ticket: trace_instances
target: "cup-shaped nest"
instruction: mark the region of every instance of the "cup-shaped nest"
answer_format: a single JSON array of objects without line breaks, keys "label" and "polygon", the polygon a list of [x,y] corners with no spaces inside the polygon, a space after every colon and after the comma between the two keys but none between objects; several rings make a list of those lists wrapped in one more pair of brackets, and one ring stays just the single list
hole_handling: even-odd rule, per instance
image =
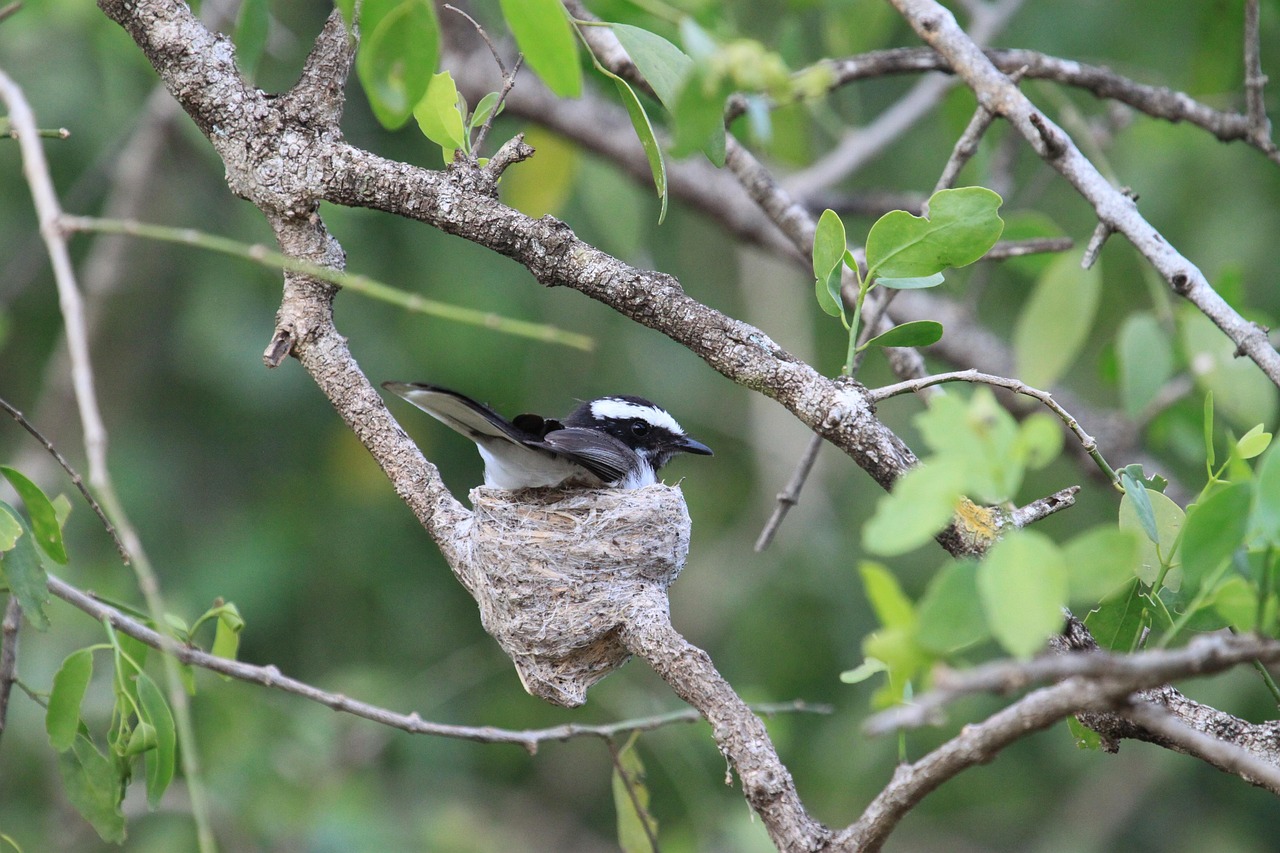
[{"label": "cup-shaped nest", "polygon": [[512,660],[528,693],[567,708],[582,705],[589,687],[628,660],[630,654],[618,639],[618,630],[636,596],[655,597],[666,607],[666,590],[682,569],[687,555],[691,525],[684,498],[678,487],[656,485],[634,490],[529,490],[517,492],[478,487],[470,493],[475,512],[457,551],[459,575],[479,605],[482,623]]}]

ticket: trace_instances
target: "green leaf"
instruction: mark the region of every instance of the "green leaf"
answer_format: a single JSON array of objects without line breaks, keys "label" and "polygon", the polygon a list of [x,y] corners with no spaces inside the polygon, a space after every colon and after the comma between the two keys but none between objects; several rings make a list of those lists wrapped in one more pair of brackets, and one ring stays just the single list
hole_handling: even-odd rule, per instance
[{"label": "green leaf", "polygon": [[1057,458],[1062,451],[1064,440],[1060,422],[1053,416],[1043,412],[1037,412],[1025,418],[1019,426],[1015,454],[1029,469],[1036,470],[1043,468]]},{"label": "green leaf", "polygon": [[140,719],[155,729],[155,750],[146,755],[146,784],[148,801],[152,809],[157,807],[162,796],[174,776],[176,753],[176,731],[169,707],[160,689],[144,671],[137,675],[137,689]]},{"label": "green leaf", "polygon": [[211,648],[211,653],[216,656],[233,660],[237,657],[240,635],[245,623],[238,610],[234,604],[228,603],[219,608],[219,613],[216,624],[214,641]]},{"label": "green leaf", "polygon": [[823,311],[832,317],[844,317],[843,303],[840,292],[841,278],[844,260],[847,254],[846,232],[842,220],[834,211],[828,209],[820,216],[815,232],[812,253],[813,268],[815,276],[815,289],[818,302]]},{"label": "green leaf", "polygon": [[468,128],[472,130],[480,128],[489,119],[490,115],[498,104],[499,92],[489,92],[477,104],[467,124]]},{"label": "green leaf", "polygon": [[267,43],[269,27],[269,0],[242,0],[236,23],[235,43],[239,67],[248,78],[253,77]]},{"label": "green leaf", "polygon": [[0,466],[0,470],[21,498],[28,512],[32,529],[36,540],[48,556],[61,565],[65,565],[68,559],[63,540],[57,511],[52,502],[39,487],[20,472],[8,466]]},{"label": "green leaf", "polygon": [[145,722],[139,722],[130,733],[129,738],[121,754],[126,757],[131,757],[139,755],[149,750],[155,749],[157,744],[156,728]]},{"label": "green leaf", "polygon": [[123,788],[122,780],[115,764],[83,734],[77,734],[71,748],[59,754],[58,765],[68,799],[79,814],[87,820],[103,840],[112,843],[122,843],[126,836],[124,816],[120,808]]},{"label": "green leaf", "polygon": [[[1120,529],[1146,534],[1139,540],[1137,563],[1135,570],[1138,578],[1148,585],[1154,584],[1164,564],[1176,567],[1180,558],[1181,545],[1179,535],[1185,520],[1185,514],[1181,507],[1165,495],[1138,485],[1127,484],[1125,493],[1120,502],[1118,522]],[[1177,590],[1181,572],[1177,570],[1166,575],[1165,585]],[[1139,507],[1145,507],[1146,520],[1142,516]]]},{"label": "green leaf", "polygon": [[684,79],[693,67],[693,61],[676,46],[664,38],[641,28],[622,24],[611,24],[613,31],[639,71],[667,110],[673,110]]},{"label": "green leaf", "polygon": [[617,819],[619,844],[623,853],[649,853],[653,848],[650,838],[658,837],[658,823],[649,810],[650,795],[645,782],[645,769],[635,746],[638,733],[633,733],[626,743],[616,751],[616,762],[612,778],[612,792]]},{"label": "green leaf", "polygon": [[866,342],[863,347],[918,347],[927,346],[937,342],[943,335],[943,325],[933,321],[913,321],[896,326]]},{"label": "green leaf", "polygon": [[868,598],[881,624],[888,628],[908,628],[916,622],[913,604],[905,595],[893,574],[884,565],[870,561],[863,561],[859,569]]},{"label": "green leaf", "polygon": [[430,140],[447,150],[466,149],[467,139],[463,118],[458,106],[458,92],[450,71],[433,75],[423,97],[418,101],[413,110],[413,115],[421,131]]},{"label": "green leaf", "polygon": [[[1132,512],[1150,541],[1159,545],[1160,538],[1155,519],[1154,510],[1144,485],[1136,480],[1126,471],[1120,474],[1121,484]],[[1124,504],[1122,498],[1121,513],[1121,526],[1124,527]]]},{"label": "green leaf", "polygon": [[7,583],[11,592],[18,600],[28,621],[40,631],[46,630],[50,624],[44,608],[50,597],[47,587],[47,574],[42,564],[39,552],[34,542],[34,535],[26,523],[13,508],[0,501],[0,515],[8,514],[19,521],[26,535],[19,536],[12,548],[0,554],[0,580]]},{"label": "green leaf", "polygon": [[871,228],[866,245],[869,276],[888,278],[914,278],[931,276],[948,268],[967,266],[980,258],[997,242],[1004,224],[997,213],[1002,201],[998,194],[979,186],[936,192],[929,201],[929,219],[917,217],[905,211],[893,211],[880,218]]},{"label": "green leaf", "polygon": [[1240,459],[1251,459],[1259,455],[1267,449],[1272,439],[1272,433],[1263,431],[1263,424],[1257,424],[1236,442],[1236,451]]},{"label": "green leaf", "polygon": [[843,302],[839,295],[842,275],[842,269],[838,268],[831,271],[826,279],[815,279],[815,295],[821,310],[829,316],[843,318],[844,314],[843,307]]},{"label": "green leaf", "polygon": [[1207,467],[1211,470],[1215,464],[1215,450],[1213,438],[1214,411],[1213,404],[1213,393],[1211,389],[1205,392],[1204,409],[1204,438],[1206,450]]},{"label": "green leaf", "polygon": [[689,73],[678,96],[672,113],[675,133],[671,153],[678,158],[702,149],[716,166],[722,166],[724,162],[724,106],[726,98],[732,93],[732,88],[726,83],[711,79],[702,67],[696,66]]},{"label": "green leaf", "polygon": [[406,123],[430,84],[439,55],[439,32],[433,6],[428,0],[366,0],[361,11],[361,29],[366,35],[357,54],[356,69],[375,117],[387,129],[397,129]]},{"label": "green leaf", "polygon": [[1272,546],[1280,546],[1280,444],[1268,450],[1258,464],[1255,482],[1255,498],[1250,526],[1251,533],[1262,538],[1265,544]]},{"label": "green leaf", "polygon": [[1000,405],[989,388],[979,387],[967,402],[958,393],[941,396],[931,401],[928,409],[913,419],[926,442],[939,459],[961,467],[965,473],[960,490],[975,500],[993,503],[1012,499],[1023,479],[1025,467],[1019,453],[1019,427],[1010,413]]},{"label": "green leaf", "polygon": [[1071,539],[1063,548],[1063,556],[1069,571],[1070,600],[1093,602],[1103,598],[1133,578],[1139,557],[1140,537],[1135,531],[1105,525],[1101,525]]},{"label": "green leaf", "polygon": [[567,14],[559,0],[499,0],[504,18],[528,64],[557,96],[576,99],[582,92],[582,74],[578,59],[577,41]]},{"label": "green leaf", "polygon": [[976,579],[977,563],[972,560],[960,560],[946,565],[930,582],[918,606],[916,639],[924,649],[942,655],[951,655],[988,638],[990,633],[978,593]]},{"label": "green leaf", "polygon": [[1238,428],[1247,429],[1258,423],[1270,424],[1275,422],[1277,411],[1277,389],[1249,358],[1236,358],[1236,345],[1219,330],[1217,326],[1192,305],[1181,306],[1177,314],[1181,341],[1187,361],[1198,387],[1212,392],[1215,411]]},{"label": "green leaf", "polygon": [[927,289],[938,285],[944,282],[946,278],[939,272],[932,275],[919,277],[879,277],[875,280],[878,285],[889,289],[902,290]]},{"label": "green leaf", "polygon": [[1135,649],[1143,629],[1150,623],[1146,608],[1146,600],[1141,596],[1140,580],[1134,578],[1103,600],[1099,606],[1086,615],[1084,623],[1102,648],[1127,654]]},{"label": "green leaf", "polygon": [[1231,627],[1240,632],[1252,632],[1256,627],[1258,608],[1258,589],[1243,577],[1233,576],[1224,581],[1214,592],[1210,600],[1210,605]]},{"label": "green leaf", "polygon": [[1026,383],[1038,388],[1048,388],[1054,385],[1076,359],[1094,326],[1101,289],[1101,265],[1097,264],[1087,270],[1082,268],[1077,258],[1071,255],[1063,255],[1055,261],[1037,283],[1016,321],[1014,333],[1014,349],[1019,377]]},{"label": "green leaf", "polygon": [[1068,598],[1068,571],[1061,552],[1051,540],[1035,531],[1019,530],[1010,533],[992,547],[978,567],[976,577],[978,591],[993,634],[1003,647],[1016,657],[1027,659],[1043,649],[1047,639],[1063,627],[1063,610]]},{"label": "green leaf", "polygon": [[839,215],[831,209],[826,209],[820,216],[815,230],[812,250],[813,270],[816,278],[825,279],[832,271],[842,265],[847,249],[846,229]]},{"label": "green leaf", "polygon": [[1132,418],[1138,417],[1155,399],[1173,374],[1174,358],[1169,335],[1154,316],[1148,313],[1135,313],[1128,317],[1118,332],[1116,348],[1120,371],[1120,389],[1124,410]]},{"label": "green leaf", "polygon": [[668,194],[666,170],[663,156],[648,116],[642,104],[629,84],[621,78],[615,76],[614,81],[647,157],[656,190],[660,200],[659,225],[664,221],[668,202]]},{"label": "green leaf", "polygon": [[874,515],[862,529],[863,547],[870,552],[884,556],[903,554],[927,542],[951,521],[957,502],[963,493],[965,471],[964,466],[950,459],[942,462],[921,464],[909,471],[897,480],[891,493],[879,499]]},{"label": "green leaf", "polygon": [[62,752],[72,748],[80,725],[80,708],[92,676],[93,664],[92,649],[82,648],[67,656],[54,676],[46,710],[46,729],[50,743],[56,751]]},{"label": "green leaf", "polygon": [[0,503],[0,554],[13,548],[20,536],[25,532],[19,516],[6,505]]},{"label": "green leaf", "polygon": [[864,657],[869,661],[873,659],[884,662],[889,683],[875,693],[872,701],[874,706],[882,707],[901,701],[910,689],[910,683],[932,660],[915,641],[913,629],[897,628],[884,628],[866,637],[863,642]]},{"label": "green leaf", "polygon": [[1191,591],[1198,589],[1203,580],[1243,544],[1248,525],[1253,491],[1251,482],[1233,483],[1188,510],[1181,546],[1183,576]]},{"label": "green leaf", "polygon": [[1074,739],[1078,748],[1089,750],[1098,750],[1101,746],[1101,737],[1097,732],[1084,726],[1075,715],[1067,718],[1068,728]]},{"label": "green leaf", "polygon": [[839,677],[842,682],[848,684],[860,683],[879,673],[888,671],[888,665],[879,659],[871,658],[866,658],[863,663],[853,669],[842,672]]}]

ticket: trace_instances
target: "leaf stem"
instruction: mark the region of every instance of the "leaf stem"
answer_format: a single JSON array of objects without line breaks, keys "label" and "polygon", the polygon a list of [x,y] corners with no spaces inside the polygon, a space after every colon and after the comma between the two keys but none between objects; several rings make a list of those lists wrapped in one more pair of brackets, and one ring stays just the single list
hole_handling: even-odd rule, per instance
[{"label": "leaf stem", "polygon": [[168,227],[132,221],[69,216],[64,216],[59,220],[62,228],[69,231],[86,231],[126,235],[167,242],[181,243],[237,257],[270,267],[319,279],[370,298],[396,305],[409,311],[513,335],[588,351],[594,349],[594,339],[589,336],[564,330],[551,325],[531,322],[429,299],[396,288],[366,276],[333,269],[275,252],[260,244],[248,244],[193,229]]}]

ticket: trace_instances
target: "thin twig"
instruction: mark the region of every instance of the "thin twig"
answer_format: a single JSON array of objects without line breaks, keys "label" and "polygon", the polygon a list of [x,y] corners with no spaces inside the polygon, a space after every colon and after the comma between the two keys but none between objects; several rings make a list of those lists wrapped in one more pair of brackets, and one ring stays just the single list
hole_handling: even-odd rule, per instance
[{"label": "thin twig", "polygon": [[131,561],[129,553],[114,526],[102,508],[90,492],[80,475],[68,462],[48,439],[31,424],[21,412],[1,397],[0,405],[6,412],[43,445],[46,450],[58,463],[67,474],[102,523],[107,532],[111,536],[124,563],[128,566]]},{"label": "thin twig", "polygon": [[21,10],[23,3],[19,0],[14,1],[0,8],[0,22],[2,22],[10,17],[17,12]]},{"label": "thin twig", "polygon": [[17,679],[17,659],[18,637],[21,623],[22,611],[16,595],[10,591],[2,622],[0,622],[0,735],[3,735],[6,725],[8,705],[12,688]]},{"label": "thin twig", "polygon": [[507,76],[506,68],[495,46],[482,26],[470,15],[465,11],[450,4],[446,3],[442,8],[456,13],[463,17],[471,23],[479,35],[488,47],[501,74],[505,77]]},{"label": "thin twig", "polygon": [[755,542],[754,548],[755,552],[761,552],[768,548],[790,509],[798,503],[799,496],[815,462],[824,440],[822,436],[814,433],[809,441],[784,489],[777,494],[774,510]]},{"label": "thin twig", "polygon": [[996,115],[983,106],[979,105],[972,116],[968,125],[956,142],[933,191],[935,193],[952,187],[964,167],[977,152],[980,140],[993,123]]},{"label": "thin twig", "polygon": [[1081,446],[1113,483],[1118,482],[1118,476],[1099,451],[1096,440],[1084,430],[1076,419],[1052,398],[1050,393],[1030,386],[1016,379],[991,375],[971,369],[934,375],[867,390],[867,397],[873,404],[898,395],[916,392],[925,387],[950,382],[966,382],[986,384],[1036,399],[1054,412],[1080,441]]},{"label": "thin twig", "polygon": [[[24,173],[34,200],[40,228],[53,269],[70,359],[75,395],[80,415],[91,482],[133,560],[131,564],[153,621],[163,625],[165,608],[154,572],[113,486],[107,463],[107,434],[97,401],[83,301],[75,276],[61,222],[62,212],[39,140],[35,117],[20,88],[0,70],[0,97],[7,105],[14,128],[18,130]],[[183,773],[187,782],[192,817],[201,853],[212,853],[217,847],[208,814],[188,698],[175,662],[166,655],[164,662],[165,683],[175,720]]]},{"label": "thin twig", "polygon": [[[689,708],[664,714],[601,725],[570,724],[532,730],[510,730],[486,726],[479,727],[442,724],[424,720],[417,713],[403,714],[353,699],[343,694],[326,691],[285,675],[274,665],[261,666],[215,656],[195,647],[180,644],[51,574],[47,585],[51,593],[100,621],[106,620],[117,630],[184,663],[244,681],[299,696],[333,709],[411,733],[453,738],[485,743],[507,743],[520,746],[533,755],[541,742],[566,740],[586,736],[608,738],[632,731],[647,731],[671,724],[696,722],[702,718],[695,709]],[[797,701],[753,706],[757,712],[767,714],[799,712],[831,713],[831,707]]]},{"label": "thin twig", "polygon": [[[621,780],[633,808],[644,831],[652,853],[659,853],[660,849],[652,824],[652,818],[647,808],[641,803],[638,792],[631,776],[622,765],[619,749],[615,740],[611,738],[606,741],[615,772]],[[635,748],[633,743],[630,748]]]},{"label": "thin twig", "polygon": [[1264,95],[1264,88],[1269,78],[1262,72],[1260,42],[1260,17],[1258,0],[1246,0],[1244,14],[1244,83],[1246,103],[1246,111],[1251,137],[1260,140],[1270,141],[1270,123],[1266,114]]},{"label": "thin twig", "polygon": [[269,267],[322,280],[370,298],[396,305],[406,310],[513,335],[588,351],[594,348],[594,341],[590,336],[567,331],[547,324],[536,323],[429,299],[393,287],[370,277],[328,267],[285,255],[259,244],[249,244],[188,228],[176,228],[126,220],[113,220],[63,215],[58,222],[63,230],[117,234],[193,246],[237,257]]},{"label": "thin twig", "polygon": [[516,81],[516,77],[523,63],[524,56],[521,52],[516,58],[510,74],[504,74],[504,81],[496,102],[476,136],[472,148],[473,154],[478,155],[494,121],[501,110]]}]

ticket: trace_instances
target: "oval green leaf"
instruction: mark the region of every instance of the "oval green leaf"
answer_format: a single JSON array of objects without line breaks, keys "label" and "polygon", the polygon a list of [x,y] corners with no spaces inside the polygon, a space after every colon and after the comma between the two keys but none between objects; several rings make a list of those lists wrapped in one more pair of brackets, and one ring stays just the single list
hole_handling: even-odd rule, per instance
[{"label": "oval green leaf", "polygon": [[1069,591],[1071,601],[1094,603],[1115,592],[1134,576],[1139,557],[1140,535],[1133,531],[1103,524],[1069,540],[1062,551],[1069,570]]},{"label": "oval green leaf", "polygon": [[23,534],[24,529],[18,517],[6,506],[0,506],[0,554],[13,548],[19,537]]},{"label": "oval green leaf", "polygon": [[433,142],[445,149],[454,150],[467,147],[463,118],[458,106],[458,93],[450,72],[446,71],[432,76],[426,92],[413,109],[413,115],[422,133]]},{"label": "oval green leaf", "polygon": [[84,734],[77,734],[72,748],[60,754],[58,764],[67,798],[79,814],[87,820],[104,841],[119,844],[125,840],[125,821],[120,805],[122,797],[122,780],[117,765],[97,748]]},{"label": "oval green leaf", "polygon": [[882,626],[889,628],[910,628],[915,622],[914,606],[911,601],[903,592],[896,578],[886,567],[879,563],[863,560],[859,569],[867,596]]},{"label": "oval green leaf", "polygon": [[943,335],[943,326],[939,323],[932,321],[914,321],[899,325],[866,342],[863,347],[916,347],[927,346],[937,342]]},{"label": "oval green leaf", "polygon": [[977,587],[992,633],[1004,648],[1018,658],[1027,659],[1043,649],[1048,638],[1061,629],[1064,621],[1063,608],[1068,600],[1068,571],[1061,552],[1047,537],[1033,531],[1019,530],[1011,533],[994,545],[977,569]]},{"label": "oval green leaf", "polygon": [[72,748],[81,721],[80,708],[92,676],[93,660],[91,648],[82,648],[67,656],[54,676],[46,710],[46,729],[50,743],[56,751],[62,752]]},{"label": "oval green leaf", "polygon": [[270,21],[268,0],[243,0],[236,21],[236,30],[234,39],[239,67],[247,77],[252,78],[266,46]]},{"label": "oval green leaf", "polygon": [[1267,451],[1258,465],[1255,481],[1255,499],[1250,526],[1252,533],[1262,538],[1264,544],[1272,546],[1280,546],[1280,445],[1276,445]]},{"label": "oval green leaf", "polygon": [[1001,196],[980,186],[939,191],[930,198],[928,219],[902,211],[893,211],[880,218],[870,229],[866,246],[869,275],[887,278],[919,278],[932,276],[948,268],[962,267],[977,261],[995,244],[1003,230],[1003,221],[997,213],[1002,201]]},{"label": "oval green leaf", "polygon": [[880,498],[873,516],[862,529],[862,545],[870,552],[886,556],[903,554],[925,543],[950,522],[965,485],[967,471],[963,465],[949,460],[917,466],[898,479],[891,493]]},{"label": "oval green leaf", "polygon": [[368,34],[357,54],[356,69],[375,116],[384,127],[396,130],[406,123],[430,84],[439,55],[439,32],[433,6],[425,0],[404,0],[383,13],[386,4],[366,4],[362,12],[361,28]]},{"label": "oval green leaf", "polygon": [[499,0],[504,18],[528,64],[555,94],[561,97],[576,98],[580,96],[582,87],[582,74],[578,59],[577,42],[567,13],[559,0]]},{"label": "oval green leaf", "polygon": [[1198,589],[1202,581],[1243,544],[1248,527],[1253,491],[1252,483],[1243,482],[1232,484],[1218,491],[1188,511],[1181,546],[1182,563],[1184,583],[1189,585],[1189,592]]},{"label": "oval green leaf", "polygon": [[929,276],[898,278],[880,277],[875,280],[878,285],[889,289],[904,290],[925,289],[937,286],[945,281],[945,277],[940,272]]},{"label": "oval green leaf", "polygon": [[1174,362],[1170,336],[1152,314],[1144,312],[1128,316],[1117,336],[1116,349],[1119,366],[1120,391],[1125,412],[1131,417],[1138,417],[1155,398],[1173,374]]},{"label": "oval green leaf", "polygon": [[0,554],[0,582],[6,582],[11,592],[17,599],[28,621],[40,631],[46,630],[50,624],[44,608],[50,596],[47,586],[47,574],[43,566],[38,548],[34,542],[34,535],[24,521],[12,507],[0,501],[0,512],[17,519],[22,526],[25,534],[18,537],[12,548]]},{"label": "oval green leaf", "polygon": [[639,71],[662,103],[669,110],[673,109],[683,81],[693,66],[693,61],[676,46],[661,36],[637,27],[621,24],[612,24],[613,31]]},{"label": "oval green leaf", "polygon": [[141,719],[155,729],[155,749],[146,755],[146,783],[148,802],[152,808],[156,808],[163,794],[172,780],[175,768],[176,750],[176,732],[172,715],[160,689],[145,672],[139,672],[136,684]]},{"label": "oval green leaf", "polygon": [[1050,388],[1075,361],[1094,326],[1101,289],[1101,271],[1099,263],[1086,270],[1081,267],[1078,258],[1064,254],[1052,264],[1038,282],[1018,318],[1014,332],[1014,350],[1019,378],[1028,384],[1041,388]]},{"label": "oval green leaf", "polygon": [[35,539],[48,556],[60,564],[66,564],[68,558],[66,552],[57,511],[52,502],[37,485],[20,472],[8,466],[0,466],[0,470],[21,498],[28,512]]},{"label": "oval green leaf", "polygon": [[918,625],[916,639],[924,649],[942,655],[951,655],[988,638],[990,633],[978,593],[976,582],[977,563],[972,560],[961,560],[946,565],[931,581],[918,605]]},{"label": "oval green leaf", "polygon": [[845,226],[837,213],[827,208],[820,216],[814,234],[812,254],[814,276],[819,279],[826,279],[833,270],[842,264],[847,250],[847,239]]},{"label": "oval green leaf", "polygon": [[664,221],[668,203],[667,177],[663,156],[646,111],[630,85],[622,78],[614,76],[614,81],[648,160],[655,187],[660,200],[659,225]]}]

